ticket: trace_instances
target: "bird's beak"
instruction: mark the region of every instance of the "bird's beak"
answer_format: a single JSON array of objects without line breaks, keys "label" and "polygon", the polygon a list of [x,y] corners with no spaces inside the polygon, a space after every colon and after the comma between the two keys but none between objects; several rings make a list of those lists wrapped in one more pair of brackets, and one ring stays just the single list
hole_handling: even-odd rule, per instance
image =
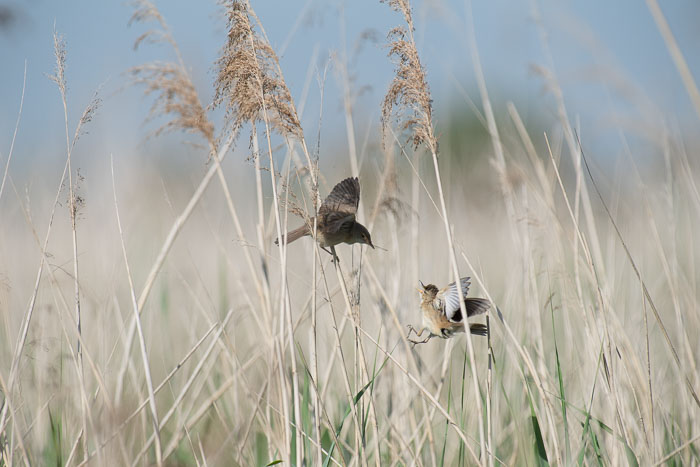
[{"label": "bird's beak", "polygon": [[372,243],[370,239],[369,246],[374,249],[375,249],[375,247]]},{"label": "bird's beak", "polygon": [[425,289],[425,285],[422,283],[423,282],[419,280],[419,282],[424,292]]}]

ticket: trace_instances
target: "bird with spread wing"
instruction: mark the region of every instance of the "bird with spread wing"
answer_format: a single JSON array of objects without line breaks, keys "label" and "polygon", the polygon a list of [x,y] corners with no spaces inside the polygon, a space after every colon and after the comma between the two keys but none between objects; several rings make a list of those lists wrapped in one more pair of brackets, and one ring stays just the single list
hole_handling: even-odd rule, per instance
[{"label": "bird with spread wing", "polygon": [[[356,215],[360,199],[360,187],[358,177],[344,179],[336,185],[320,207],[316,221],[316,237],[319,245],[336,259],[335,246],[341,243],[353,244],[358,243],[364,243],[374,248],[369,231],[363,225],[356,221]],[[304,236],[313,236],[314,219],[312,217],[308,223],[283,235],[283,240],[288,244]],[[278,244],[280,239],[276,239],[274,244]]]},{"label": "bird with spread wing", "polygon": [[[459,332],[464,332],[463,318],[460,306],[459,292],[456,283],[452,283],[440,290],[433,284],[423,285],[421,281],[422,291],[420,288],[421,302],[420,307],[423,314],[423,326],[417,331],[412,325],[408,326],[409,330],[407,339],[415,344],[428,342],[432,337],[448,338]],[[490,307],[490,303],[487,299],[475,298],[466,298],[470,285],[470,277],[462,277],[459,282],[468,318],[485,313]],[[471,334],[485,336],[488,328],[482,324],[471,324],[469,327]],[[424,331],[428,331],[428,336],[421,341],[409,339],[412,331],[419,338]]]}]

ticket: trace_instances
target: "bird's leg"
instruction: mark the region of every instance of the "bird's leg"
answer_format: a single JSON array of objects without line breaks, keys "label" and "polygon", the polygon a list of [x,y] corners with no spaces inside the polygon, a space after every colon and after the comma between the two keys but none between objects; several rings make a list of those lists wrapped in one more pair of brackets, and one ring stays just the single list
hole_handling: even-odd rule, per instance
[{"label": "bird's leg", "polygon": [[417,330],[410,324],[408,324],[407,327],[409,331],[406,337],[409,338],[411,333],[412,332],[416,334],[416,336],[420,337],[422,334],[424,330],[424,328],[419,331],[415,331]]},{"label": "bird's leg", "polygon": [[421,344],[426,343],[434,336],[431,334],[429,334],[425,339],[418,341],[420,340],[415,340],[408,338],[406,339],[410,342],[415,345],[417,344]]},{"label": "bird's leg", "polygon": [[406,338],[410,342],[415,345],[417,344],[421,344],[426,343],[433,337],[433,333],[428,333],[428,335],[425,339],[418,341],[420,340],[414,340],[410,338],[410,335],[411,331],[415,333],[416,337],[420,337],[423,333],[425,330],[425,328],[423,328],[418,331],[416,331],[414,327],[412,325],[408,325],[409,329],[409,332]]},{"label": "bird's leg", "polygon": [[330,246],[333,258],[332,262],[336,264],[339,264],[339,259],[337,255],[335,250],[335,246]]},{"label": "bird's leg", "polygon": [[331,250],[328,249],[324,247],[321,247],[321,248],[333,257],[331,262],[334,263],[335,263],[337,260],[339,264],[339,260],[336,253],[335,254],[335,250],[334,246],[330,246]]}]

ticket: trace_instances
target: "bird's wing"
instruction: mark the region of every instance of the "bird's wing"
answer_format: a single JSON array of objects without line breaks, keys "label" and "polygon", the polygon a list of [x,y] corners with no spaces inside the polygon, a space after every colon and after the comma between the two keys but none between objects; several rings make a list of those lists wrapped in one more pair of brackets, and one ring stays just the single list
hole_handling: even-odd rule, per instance
[{"label": "bird's wing", "polygon": [[360,187],[358,177],[347,178],[337,184],[322,204],[319,210],[319,217],[327,219],[330,223],[352,215],[353,221],[358,208],[360,197]]},{"label": "bird's wing", "polygon": [[322,221],[326,231],[333,233],[339,233],[342,231],[348,232],[355,222],[355,218],[354,214],[346,214],[336,211],[331,211],[321,218],[324,220]]},{"label": "bird's wing", "polygon": [[[453,282],[438,292],[435,300],[441,300],[444,305],[443,312],[448,319],[455,322],[462,322],[462,316],[460,306],[459,294],[456,283]],[[462,296],[466,298],[470,285],[470,277],[462,277],[459,283],[462,290]]]}]

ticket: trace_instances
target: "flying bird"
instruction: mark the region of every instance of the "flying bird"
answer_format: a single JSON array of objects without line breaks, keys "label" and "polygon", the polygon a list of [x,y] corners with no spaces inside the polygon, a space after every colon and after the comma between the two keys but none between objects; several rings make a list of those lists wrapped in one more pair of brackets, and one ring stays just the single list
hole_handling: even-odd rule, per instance
[{"label": "flying bird", "polygon": [[[440,290],[433,284],[424,285],[421,281],[421,289],[417,289],[422,297],[420,306],[423,316],[422,327],[417,331],[412,325],[408,325],[409,331],[406,339],[415,344],[428,342],[432,337],[448,338],[459,332],[464,332],[463,318],[460,306],[459,293],[456,283],[452,283]],[[490,301],[480,298],[465,298],[464,303],[468,318],[485,313],[490,307]],[[482,324],[472,324],[468,326],[472,334],[483,336],[487,335],[487,327]],[[470,283],[470,277],[462,277],[459,283],[464,298],[468,294]],[[428,336],[421,341],[409,339],[412,331],[419,338],[424,331],[428,331]]]},{"label": "flying bird", "polygon": [[[334,261],[338,259],[335,250],[335,246],[342,243],[352,244],[357,243],[366,244],[374,249],[370,233],[363,225],[356,221],[356,214],[360,199],[360,185],[357,177],[343,179],[336,185],[322,204],[318,212],[316,237],[320,247],[333,256]],[[309,223],[286,233],[282,239],[288,244],[304,236],[313,236],[314,218],[311,218]],[[279,239],[275,239],[275,244],[279,244]]]}]

